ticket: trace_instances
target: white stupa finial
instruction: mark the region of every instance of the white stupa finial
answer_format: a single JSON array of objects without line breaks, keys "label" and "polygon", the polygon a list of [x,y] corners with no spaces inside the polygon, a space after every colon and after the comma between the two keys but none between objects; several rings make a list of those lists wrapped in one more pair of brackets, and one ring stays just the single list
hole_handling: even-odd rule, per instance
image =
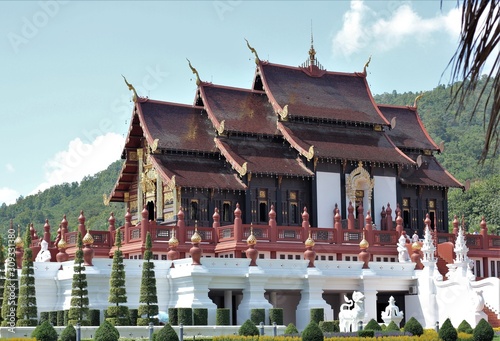
[{"label": "white stupa finial", "polygon": [[459,263],[468,262],[469,260],[467,254],[469,250],[467,246],[466,247],[466,243],[462,227],[460,227],[459,230],[455,244],[454,251],[456,255],[456,259],[454,261],[455,263]]},{"label": "white stupa finial", "polygon": [[436,261],[434,256],[436,248],[434,245],[433,240],[429,226],[430,225],[426,225],[424,233],[424,239],[423,244],[421,250],[423,254],[423,261],[426,262],[432,262]]}]

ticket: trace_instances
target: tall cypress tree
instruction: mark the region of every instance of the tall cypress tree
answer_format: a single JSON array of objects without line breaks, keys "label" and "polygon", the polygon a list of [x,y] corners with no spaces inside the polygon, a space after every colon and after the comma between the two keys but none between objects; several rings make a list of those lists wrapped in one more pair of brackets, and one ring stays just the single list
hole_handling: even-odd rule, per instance
[{"label": "tall cypress tree", "polygon": [[6,264],[5,263],[5,258],[3,240],[2,236],[0,234],[0,310],[0,325],[3,320],[3,299],[4,295],[5,275],[5,266],[1,266]]},{"label": "tall cypress tree", "polygon": [[120,249],[121,245],[121,234],[120,230],[116,230],[115,244],[116,248],[113,255],[112,269],[110,279],[110,289],[108,301],[109,303],[113,303],[115,305],[107,307],[107,316],[106,320],[115,326],[130,325],[130,316],[128,307],[120,304],[127,303],[126,289],[125,284],[125,274],[123,260],[123,254]]},{"label": "tall cypress tree", "polygon": [[139,302],[142,303],[139,307],[138,312],[139,317],[137,320],[137,326],[147,325],[151,322],[155,325],[159,324],[158,318],[153,318],[159,313],[156,285],[156,281],[154,268],[155,264],[151,261],[153,257],[152,248],[152,241],[150,233],[148,231],[146,238],[145,250],[143,258],[144,259],[143,266]]},{"label": "tall cypress tree", "polygon": [[22,268],[19,288],[19,292],[17,308],[17,326],[34,326],[38,325],[37,310],[36,293],[34,271],[32,258],[31,241],[31,235],[29,229],[25,233],[24,243],[25,247],[22,260]]},{"label": "tall cypress tree", "polygon": [[78,323],[82,325],[89,325],[88,316],[89,309],[88,307],[89,303],[87,285],[87,278],[86,278],[83,255],[83,245],[81,233],[79,231],[77,239],[77,250],[75,254],[74,265],[74,273],[72,283],[72,289],[70,307],[68,315],[68,323],[74,325]]},{"label": "tall cypress tree", "polygon": [[5,276],[2,309],[2,319],[1,326],[15,328],[17,319],[16,315],[17,307],[17,298],[19,294],[19,289],[18,274],[15,255],[15,243],[14,239],[9,238],[7,266]]}]

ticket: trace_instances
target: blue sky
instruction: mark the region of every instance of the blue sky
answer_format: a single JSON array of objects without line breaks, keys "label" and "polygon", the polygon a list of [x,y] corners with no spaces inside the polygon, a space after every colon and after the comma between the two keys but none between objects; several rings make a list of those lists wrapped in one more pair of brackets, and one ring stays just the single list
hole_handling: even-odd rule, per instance
[{"label": "blue sky", "polygon": [[2,101],[0,133],[2,149],[0,165],[0,203],[12,204],[21,195],[26,196],[60,183],[78,181],[103,169],[120,157],[131,113],[131,96],[120,75],[124,74],[140,95],[160,100],[183,103],[192,103],[197,85],[186,61],[188,57],[203,80],[223,85],[251,88],[255,67],[252,56],[243,38],[247,38],[262,59],[275,63],[298,66],[307,59],[311,36],[311,20],[317,58],[328,71],[360,72],[370,55],[372,60],[368,69],[368,80],[373,94],[431,90],[439,84],[448,82],[448,77],[442,75],[456,48],[460,26],[460,13],[453,1],[415,1],[110,1],[0,1],[0,49],[2,56],[0,67],[0,97]]}]

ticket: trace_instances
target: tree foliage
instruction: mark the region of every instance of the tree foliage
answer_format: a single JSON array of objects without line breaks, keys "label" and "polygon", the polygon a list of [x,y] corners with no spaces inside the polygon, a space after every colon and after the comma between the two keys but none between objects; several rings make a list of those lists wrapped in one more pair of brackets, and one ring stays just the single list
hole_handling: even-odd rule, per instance
[{"label": "tree foliage", "polygon": [[81,233],[79,231],[77,239],[77,250],[75,254],[74,265],[74,273],[72,283],[72,291],[71,296],[70,309],[68,315],[70,325],[71,324],[79,323],[83,325],[88,324],[89,298],[88,299],[87,280],[85,272],[83,253],[83,245]]},{"label": "tree foliage", "polygon": [[153,318],[159,313],[156,285],[156,280],[154,268],[154,262],[152,262],[153,254],[151,250],[152,248],[152,241],[150,232],[148,230],[147,234],[144,254],[143,259],[144,258],[141,282],[139,303],[141,303],[138,310],[139,317],[137,320],[137,325],[147,325],[151,322],[157,326],[159,323],[158,318]]},{"label": "tree foliage", "polygon": [[116,248],[113,255],[112,269],[110,279],[110,288],[108,302],[114,304],[113,306],[109,306],[107,310],[107,321],[116,326],[129,325],[130,323],[130,319],[128,307],[122,304],[127,303],[127,299],[125,277],[125,273],[123,261],[123,254],[120,249],[121,245],[121,234],[120,230],[116,230],[115,239],[115,246]]},{"label": "tree foliage", "polygon": [[36,292],[33,262],[33,256],[31,248],[31,235],[29,229],[25,232],[24,244],[25,246],[22,261],[22,267],[19,288],[19,292],[17,308],[17,317],[18,319],[16,323],[19,326],[34,326],[38,325]]}]

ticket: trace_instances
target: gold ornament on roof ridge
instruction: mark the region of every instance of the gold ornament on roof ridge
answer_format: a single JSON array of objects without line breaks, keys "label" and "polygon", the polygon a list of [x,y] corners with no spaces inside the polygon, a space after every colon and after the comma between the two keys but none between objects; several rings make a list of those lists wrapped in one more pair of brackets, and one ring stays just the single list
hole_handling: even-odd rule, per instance
[{"label": "gold ornament on roof ridge", "polygon": [[192,65],[189,59],[187,57],[186,59],[188,62],[190,68],[193,73],[194,75],[195,73],[196,79],[196,85],[198,85],[199,86],[201,82],[198,72]]},{"label": "gold ornament on roof ridge", "polygon": [[287,103],[282,109],[278,111],[278,114],[281,120],[286,121],[288,120],[288,105]]},{"label": "gold ornament on roof ridge", "polygon": [[217,131],[218,135],[222,135],[224,133],[225,127],[225,120],[222,120],[219,124],[219,128],[218,126]]},{"label": "gold ornament on roof ridge", "polygon": [[368,68],[371,61],[371,55],[370,55],[368,60],[367,61],[364,66],[363,72],[366,77],[367,72],[366,71],[367,67]]},{"label": "gold ornament on roof ridge", "polygon": [[133,101],[137,103],[138,97],[136,90],[133,85],[126,80],[125,76],[122,75],[123,78],[129,90],[133,91]]},{"label": "gold ornament on roof ridge", "polygon": [[310,146],[308,151],[304,153],[304,155],[309,162],[314,156],[314,145],[312,145]]},{"label": "gold ornament on roof ridge", "polygon": [[413,106],[415,108],[417,108],[418,102],[422,97],[423,97],[424,93],[419,94],[416,98],[415,98]]},{"label": "gold ornament on roof ridge", "polygon": [[244,38],[246,42],[247,46],[250,50],[255,56],[255,62],[258,66],[260,60],[258,56],[257,51],[251,46],[250,45],[247,39],[245,38]]}]

